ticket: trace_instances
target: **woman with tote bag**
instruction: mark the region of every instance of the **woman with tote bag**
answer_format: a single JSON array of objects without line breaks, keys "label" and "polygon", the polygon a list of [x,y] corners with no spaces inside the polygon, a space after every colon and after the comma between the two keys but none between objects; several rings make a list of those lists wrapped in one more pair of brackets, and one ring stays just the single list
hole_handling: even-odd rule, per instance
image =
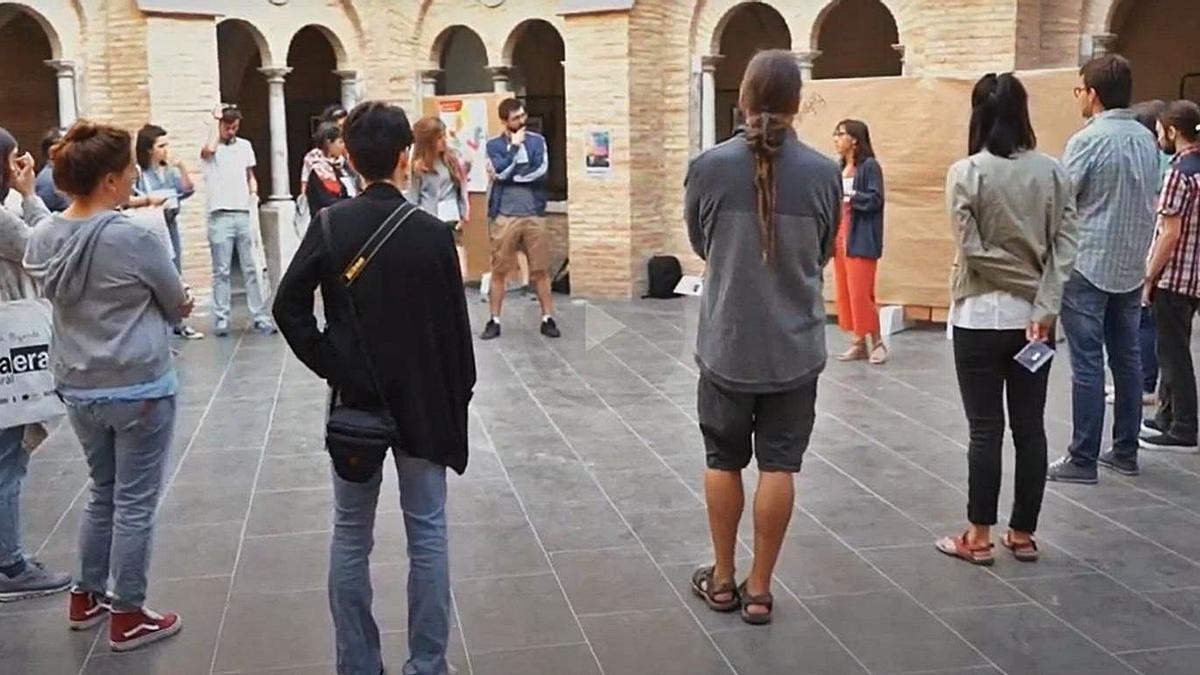
[{"label": "woman with tote bag", "polygon": [[[46,366],[51,329],[48,305],[41,301],[38,286],[21,268],[26,245],[32,231],[49,220],[52,215],[35,192],[34,162],[27,153],[18,156],[17,142],[8,131],[0,128],[0,202],[6,197],[11,189],[21,195],[23,213],[19,216],[0,205],[0,324],[6,329],[0,336],[0,398],[29,396],[29,400],[20,404],[6,404],[0,414],[0,603],[47,595],[67,590],[72,582],[70,575],[51,572],[27,556],[21,545],[20,495],[31,451],[47,437],[46,422],[63,412],[61,403],[53,394],[53,378]],[[16,335],[19,342],[7,343]]]}]

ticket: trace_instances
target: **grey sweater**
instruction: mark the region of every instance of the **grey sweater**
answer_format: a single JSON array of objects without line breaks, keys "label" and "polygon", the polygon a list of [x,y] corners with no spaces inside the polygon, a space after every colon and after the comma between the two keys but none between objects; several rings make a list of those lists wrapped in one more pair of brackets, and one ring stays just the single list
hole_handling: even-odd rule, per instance
[{"label": "grey sweater", "polygon": [[58,386],[72,389],[107,389],[151,382],[165,375],[171,366],[170,326],[180,319],[180,309],[186,301],[186,293],[169,251],[156,233],[119,213],[108,211],[83,220],[69,219],[57,213],[50,222],[35,229],[28,242],[24,264],[31,275],[42,284],[45,296],[53,304],[54,332],[51,360]]},{"label": "grey sweater", "polygon": [[826,362],[823,268],[831,258],[842,198],[841,177],[837,164],[791,136],[775,160],[777,249],[773,265],[763,261],[754,183],[755,160],[747,142],[739,135],[701,154],[691,163],[686,183],[685,217],[693,249],[707,264],[698,332],[696,359],[703,374],[725,390],[750,393],[772,393],[792,390],[818,376]]}]

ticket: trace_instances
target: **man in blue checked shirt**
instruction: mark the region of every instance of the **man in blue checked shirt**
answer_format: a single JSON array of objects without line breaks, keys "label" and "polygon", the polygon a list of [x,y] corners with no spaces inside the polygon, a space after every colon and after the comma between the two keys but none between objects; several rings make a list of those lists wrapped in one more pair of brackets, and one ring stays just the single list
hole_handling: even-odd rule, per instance
[{"label": "man in blue checked shirt", "polygon": [[[1133,85],[1129,61],[1118,55],[1105,55],[1083,66],[1075,95],[1087,125],[1069,141],[1063,160],[1075,184],[1078,204],[1078,249],[1074,272],[1064,288],[1061,321],[1067,337],[1073,374],[1073,435],[1068,454],[1048,467],[1048,480],[1088,484],[1098,483],[1097,464],[1129,476],[1138,475],[1138,439],[1142,416],[1142,383],[1138,335],[1147,256],[1154,233],[1159,164],[1157,141],[1130,109]],[[1115,387],[1113,446],[1100,452],[1104,422],[1104,354],[1107,349]]]}]

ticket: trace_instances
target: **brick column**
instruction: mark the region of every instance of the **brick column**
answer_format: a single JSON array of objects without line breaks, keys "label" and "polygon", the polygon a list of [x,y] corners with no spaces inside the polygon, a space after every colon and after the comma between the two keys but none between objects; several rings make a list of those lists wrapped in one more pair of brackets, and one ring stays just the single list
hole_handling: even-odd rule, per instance
[{"label": "brick column", "polygon": [[[565,15],[563,38],[567,52],[565,62],[568,179],[570,183],[568,214],[572,293],[583,296],[629,297],[634,291],[633,215],[632,210],[633,174],[637,169],[631,160],[631,123],[635,116],[632,98],[630,21],[628,12],[608,12]],[[603,175],[588,174],[585,164],[585,151],[588,135],[598,131],[610,132],[611,171]],[[654,191],[655,185],[647,184],[642,191]]]},{"label": "brick column", "polygon": [[59,121],[59,126],[63,128],[70,127],[76,120],[78,116],[75,74],[75,62],[67,60],[48,60],[44,63],[55,70],[57,81]]}]

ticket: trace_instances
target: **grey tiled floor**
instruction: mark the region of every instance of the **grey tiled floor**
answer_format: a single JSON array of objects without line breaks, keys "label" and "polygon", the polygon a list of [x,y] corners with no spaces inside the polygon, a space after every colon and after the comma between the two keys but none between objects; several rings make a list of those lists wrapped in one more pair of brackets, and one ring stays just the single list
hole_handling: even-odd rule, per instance
[{"label": "grey tiled floor", "polygon": [[[993,570],[970,568],[936,554],[930,543],[962,526],[965,515],[965,432],[947,343],[939,330],[897,335],[888,367],[832,364],[821,382],[818,425],[799,485],[798,505],[777,573],[775,625],[759,629],[708,611],[687,590],[691,568],[710,557],[702,493],[703,449],[695,421],[695,369],[689,356],[696,311],[692,302],[567,304],[559,310],[566,338],[552,343],[536,335],[536,306],[516,296],[507,309],[503,339],[477,346],[480,380],[471,413],[472,457],[467,476],[451,478],[450,506],[455,608],[452,657],[461,674],[640,675],[903,673],[1131,673],[1196,673],[1200,649],[1200,465],[1198,457],[1145,457],[1143,476],[1132,480],[1105,473],[1099,487],[1050,486],[1043,511],[1043,562],[1024,566],[1002,555]],[[330,673],[333,647],[324,586],[330,519],[328,468],[320,446],[323,388],[275,339],[248,336],[183,344],[183,383],[178,430],[155,548],[151,604],[182,612],[187,626],[180,637],[137,653],[113,656],[96,634],[66,631],[63,597],[0,606],[0,672],[19,674]],[[72,567],[86,473],[72,434],[62,430],[35,457],[25,495],[26,542],[47,564]],[[373,560],[377,609],[391,668],[396,673],[405,653],[404,535],[390,469]],[[1066,359],[1054,366],[1048,429],[1056,455],[1070,436]],[[749,517],[741,527],[745,543],[753,536]],[[477,326],[486,309],[472,301]],[[831,349],[843,340],[830,328]]]}]

